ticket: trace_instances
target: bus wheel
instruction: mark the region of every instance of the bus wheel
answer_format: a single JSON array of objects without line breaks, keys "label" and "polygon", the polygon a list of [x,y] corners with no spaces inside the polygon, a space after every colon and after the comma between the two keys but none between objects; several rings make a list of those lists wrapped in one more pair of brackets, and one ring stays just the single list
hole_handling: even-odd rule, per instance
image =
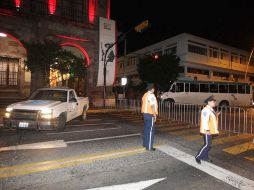
[{"label": "bus wheel", "polygon": [[168,99],[163,100],[166,102],[172,103],[175,103],[174,99],[170,98]]},{"label": "bus wheel", "polygon": [[229,102],[225,100],[224,100],[219,103],[219,107],[228,107],[229,106]]}]

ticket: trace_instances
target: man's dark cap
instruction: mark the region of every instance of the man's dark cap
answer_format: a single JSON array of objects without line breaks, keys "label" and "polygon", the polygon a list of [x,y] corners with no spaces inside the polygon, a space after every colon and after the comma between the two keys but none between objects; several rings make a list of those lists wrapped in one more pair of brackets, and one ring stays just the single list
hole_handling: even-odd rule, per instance
[{"label": "man's dark cap", "polygon": [[152,83],[148,83],[146,89],[146,90],[150,90],[154,88],[154,84]]},{"label": "man's dark cap", "polygon": [[204,103],[208,103],[210,101],[216,101],[216,100],[213,95],[209,97],[204,101]]}]

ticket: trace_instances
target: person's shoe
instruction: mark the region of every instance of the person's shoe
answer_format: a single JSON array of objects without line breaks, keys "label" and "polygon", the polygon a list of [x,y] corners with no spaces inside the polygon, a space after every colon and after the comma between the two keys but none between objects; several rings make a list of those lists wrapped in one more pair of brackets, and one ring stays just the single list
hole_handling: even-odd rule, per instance
[{"label": "person's shoe", "polygon": [[210,163],[214,163],[213,162],[211,159],[206,159],[208,160],[203,160]]},{"label": "person's shoe", "polygon": [[201,164],[201,160],[196,157],[195,156],[195,161],[199,164]]},{"label": "person's shoe", "polygon": [[151,151],[155,151],[156,149],[155,148],[151,148],[151,149],[146,148],[146,150]]}]

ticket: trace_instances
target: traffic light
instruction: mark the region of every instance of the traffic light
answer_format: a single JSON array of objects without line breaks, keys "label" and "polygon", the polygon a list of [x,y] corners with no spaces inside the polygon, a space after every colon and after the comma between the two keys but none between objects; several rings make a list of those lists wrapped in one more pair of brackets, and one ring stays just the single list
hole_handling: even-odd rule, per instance
[{"label": "traffic light", "polygon": [[149,27],[149,22],[150,21],[146,20],[137,25],[134,29],[136,32],[141,32],[145,30],[145,29]]},{"label": "traffic light", "polygon": [[157,54],[153,54],[152,57],[154,60],[158,60],[159,59],[159,55]]}]

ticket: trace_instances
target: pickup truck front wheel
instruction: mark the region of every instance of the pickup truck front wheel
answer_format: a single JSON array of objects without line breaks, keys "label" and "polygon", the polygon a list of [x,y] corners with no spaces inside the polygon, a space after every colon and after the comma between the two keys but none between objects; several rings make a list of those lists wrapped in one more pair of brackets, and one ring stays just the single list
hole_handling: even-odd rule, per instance
[{"label": "pickup truck front wheel", "polygon": [[85,120],[87,116],[87,110],[85,106],[83,109],[82,115],[80,117],[81,121],[85,121]]},{"label": "pickup truck front wheel", "polygon": [[59,117],[59,123],[58,121],[57,131],[61,132],[64,131],[65,126],[66,122],[66,118],[64,114],[61,114]]}]

